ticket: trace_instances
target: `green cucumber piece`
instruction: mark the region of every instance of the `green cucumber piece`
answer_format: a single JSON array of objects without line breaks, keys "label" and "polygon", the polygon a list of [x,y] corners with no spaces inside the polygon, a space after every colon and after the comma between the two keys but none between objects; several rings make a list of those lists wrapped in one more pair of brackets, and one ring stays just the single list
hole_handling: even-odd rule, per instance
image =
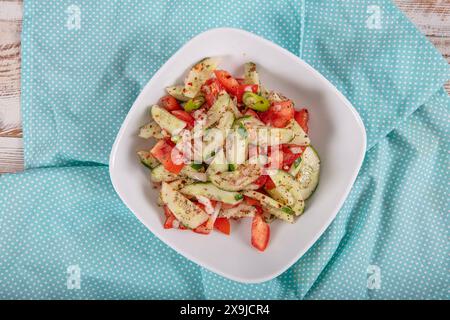
[{"label": "green cucumber piece", "polygon": [[283,203],[290,206],[297,216],[303,213],[304,209],[304,202],[300,185],[294,177],[288,173],[282,170],[272,170],[268,172],[270,176],[276,187],[276,188],[268,191],[268,192],[276,195],[280,200]]},{"label": "green cucumber piece", "polygon": [[306,146],[310,144],[310,139],[308,136],[297,122],[293,119],[292,119],[285,128],[291,130],[294,134],[294,135],[293,139],[288,143],[300,146]]},{"label": "green cucumber piece", "polygon": [[255,207],[244,203],[241,203],[236,206],[228,209],[221,209],[220,214],[219,212],[219,217],[228,218],[236,218],[253,217],[258,211]]},{"label": "green cucumber piece", "polygon": [[184,102],[189,100],[190,98],[184,95],[184,86],[182,85],[178,85],[176,86],[171,86],[166,88],[167,93],[175,98],[180,101],[182,101]]},{"label": "green cucumber piece", "polygon": [[261,127],[256,129],[257,137],[256,139],[252,139],[250,142],[254,144],[261,145],[266,145],[270,146],[290,143],[294,136],[292,130],[284,128]]},{"label": "green cucumber piece", "polygon": [[160,163],[150,152],[146,151],[138,151],[137,154],[142,164],[146,167],[150,169],[153,169],[159,165]]},{"label": "green cucumber piece", "polygon": [[152,181],[156,183],[173,181],[179,179],[179,177],[165,169],[163,165],[158,165],[158,166],[152,169],[151,172],[150,177]]},{"label": "green cucumber piece", "polygon": [[213,184],[208,182],[204,183],[196,183],[184,186],[180,191],[182,193],[187,195],[196,197],[197,196],[203,196],[210,199],[223,202],[229,204],[234,205],[240,203],[244,197],[240,193],[236,192],[232,192],[223,190],[219,188]]},{"label": "green cucumber piece", "polygon": [[226,160],[225,154],[222,147],[215,155],[213,159],[209,165],[206,171],[207,176],[210,176],[218,173],[227,171],[228,169],[228,164]]},{"label": "green cucumber piece", "polygon": [[192,229],[196,228],[205,222],[209,219],[209,215],[192,202],[185,197],[179,192],[175,190],[167,183],[163,182],[161,190],[161,198],[163,202],[170,210],[180,222],[187,227]]},{"label": "green cucumber piece", "polygon": [[177,135],[181,130],[187,126],[186,122],[179,119],[173,115],[163,108],[155,105],[151,109],[151,114],[154,120],[160,127],[168,132],[172,135]]},{"label": "green cucumber piece", "polygon": [[261,174],[261,168],[254,164],[242,164],[237,167],[235,171],[218,172],[209,176],[211,182],[215,185],[221,189],[229,191],[237,191],[242,190],[248,185],[252,183],[258,179]]},{"label": "green cucumber piece", "polygon": [[305,150],[302,155],[302,161],[299,168],[298,172],[295,177],[298,182],[300,186],[301,191],[301,195],[305,200],[310,197],[317,187],[319,181],[320,171],[320,159],[318,154],[312,146],[308,146]]},{"label": "green cucumber piece", "polygon": [[256,68],[256,64],[252,62],[249,62],[244,64],[244,84],[255,84],[259,86],[260,84],[259,74],[258,73]]},{"label": "green cucumber piece", "polygon": [[184,82],[184,90],[183,94],[187,97],[191,98],[195,97],[200,90],[201,87],[204,82],[211,77],[212,73],[217,67],[219,60],[216,58],[210,58],[208,57],[203,59],[194,65],[189,72]]},{"label": "green cucumber piece", "polygon": [[161,128],[155,121],[151,121],[151,122],[144,125],[140,127],[138,136],[145,139],[154,138],[159,139],[163,139],[164,135],[161,133],[162,129]]},{"label": "green cucumber piece", "polygon": [[208,111],[207,114],[207,118],[205,126],[205,128],[209,128],[221,119],[225,113],[229,110],[229,106],[231,102],[231,99],[229,95],[225,91],[221,91],[218,96],[217,100],[215,102]]}]

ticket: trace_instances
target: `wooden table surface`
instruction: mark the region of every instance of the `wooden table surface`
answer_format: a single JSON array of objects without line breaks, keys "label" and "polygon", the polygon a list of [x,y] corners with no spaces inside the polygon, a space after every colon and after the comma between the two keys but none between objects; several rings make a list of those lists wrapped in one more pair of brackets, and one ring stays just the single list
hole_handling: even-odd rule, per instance
[{"label": "wooden table surface", "polygon": [[[22,22],[22,0],[0,0],[0,173],[23,171],[23,154],[22,133],[20,113],[20,101],[21,41],[20,37]],[[450,63],[450,0],[393,0],[396,4],[436,47]],[[450,83],[446,83],[446,89],[450,93]]]}]

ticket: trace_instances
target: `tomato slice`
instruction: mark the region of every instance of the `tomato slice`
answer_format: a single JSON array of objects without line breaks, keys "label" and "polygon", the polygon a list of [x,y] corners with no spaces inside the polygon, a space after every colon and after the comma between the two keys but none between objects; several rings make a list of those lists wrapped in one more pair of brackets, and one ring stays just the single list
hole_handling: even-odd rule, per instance
[{"label": "tomato slice", "polygon": [[308,129],[309,114],[307,109],[302,109],[298,111],[295,111],[294,117],[297,122],[303,130],[307,133],[308,133],[309,127]]},{"label": "tomato slice", "polygon": [[253,217],[252,223],[251,236],[251,244],[257,249],[261,251],[265,250],[268,244],[270,237],[270,227],[264,220],[261,214],[258,214]]},{"label": "tomato slice", "polygon": [[239,83],[236,79],[232,77],[230,73],[224,70],[215,70],[214,72],[216,76],[216,77],[220,83],[225,89],[227,92],[234,96],[237,96],[239,87]]},{"label": "tomato slice", "polygon": [[258,189],[265,185],[266,181],[267,183],[268,175],[261,175],[258,179],[253,182],[253,184],[257,185],[258,187]]},{"label": "tomato slice", "polygon": [[201,234],[210,234],[211,230],[208,225],[209,220],[206,221],[206,222],[194,229],[192,230],[196,233]]},{"label": "tomato slice", "polygon": [[267,111],[261,113],[260,116],[261,120],[268,125],[279,128],[282,128],[286,126],[290,120],[294,118],[294,109],[292,101],[288,100],[277,102],[273,103]]},{"label": "tomato slice", "polygon": [[251,206],[259,206],[261,205],[259,201],[255,199],[245,196],[244,195],[244,200],[246,203],[247,204]]},{"label": "tomato slice", "polygon": [[210,78],[202,85],[201,90],[201,91],[205,97],[206,102],[209,107],[213,105],[216,100],[219,93],[222,89],[222,87],[218,79],[214,78]]},{"label": "tomato slice", "polygon": [[226,218],[216,218],[215,222],[214,223],[214,228],[223,233],[227,235],[229,235],[231,230],[231,228],[229,220]]},{"label": "tomato slice", "polygon": [[236,78],[236,79],[239,84],[239,85],[243,85],[245,80],[244,78]]},{"label": "tomato slice", "polygon": [[164,206],[164,213],[166,217],[166,219],[164,224],[164,228],[167,229],[173,228],[173,223],[176,219],[172,212],[170,210],[167,206]]},{"label": "tomato slice", "polygon": [[252,84],[240,84],[237,91],[237,100],[240,104],[242,102],[242,98],[244,93],[247,91],[255,93],[258,93],[259,86],[256,84],[250,85]]},{"label": "tomato slice", "polygon": [[296,154],[292,152],[289,146],[285,145],[283,145],[282,148],[283,156],[282,169],[285,170],[289,170],[294,161],[301,156],[301,153],[296,153]]},{"label": "tomato slice", "polygon": [[175,158],[179,159],[183,158],[182,157],[181,153],[176,149],[174,144],[169,140],[159,140],[155,146],[154,146],[150,152],[153,156],[161,162],[166,170],[175,174],[178,174],[184,166],[184,162],[177,164],[174,162]]},{"label": "tomato slice", "polygon": [[265,189],[270,190],[275,188],[276,187],[273,181],[269,176],[265,184]]},{"label": "tomato slice", "polygon": [[181,110],[181,107],[177,100],[173,97],[169,95],[167,95],[160,99],[160,105],[168,111]]},{"label": "tomato slice", "polygon": [[187,112],[183,110],[175,110],[170,112],[179,119],[184,121],[187,123],[187,127],[188,129],[192,129],[194,127],[195,123],[195,119]]}]

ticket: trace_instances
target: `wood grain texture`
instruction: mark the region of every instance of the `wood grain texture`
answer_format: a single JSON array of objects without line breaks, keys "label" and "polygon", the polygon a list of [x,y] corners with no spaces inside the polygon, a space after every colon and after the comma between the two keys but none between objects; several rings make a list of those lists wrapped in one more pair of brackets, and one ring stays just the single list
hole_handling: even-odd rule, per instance
[{"label": "wood grain texture", "polygon": [[[21,68],[20,41],[20,36],[22,25],[22,0],[0,0],[0,173],[9,172],[15,172],[23,170],[23,159],[22,134],[20,115],[20,72]],[[450,62],[450,0],[393,0],[396,4],[442,54]],[[450,94],[450,81],[445,87]]]}]

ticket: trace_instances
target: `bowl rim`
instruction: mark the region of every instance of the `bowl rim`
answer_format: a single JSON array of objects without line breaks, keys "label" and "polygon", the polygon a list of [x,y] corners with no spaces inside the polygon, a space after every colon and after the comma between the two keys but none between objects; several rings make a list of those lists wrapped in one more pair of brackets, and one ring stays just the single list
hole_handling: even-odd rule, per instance
[{"label": "bowl rim", "polygon": [[[317,241],[330,225],[340,210],[356,180],[358,174],[362,166],[367,149],[367,136],[364,124],[359,114],[347,98],[328,80],[317,70],[301,58],[280,46],[253,33],[237,28],[222,27],[209,29],[196,35],[189,40],[174,53],[159,69],[144,86],[128,112],[117,134],[110,152],[109,163],[109,171],[111,182],[115,191],[121,200],[140,222],[160,240],[178,253],[202,267],[231,280],[243,283],[252,284],[265,282],[273,279],[283,273],[302,257]],[[358,155],[357,161],[358,165],[354,168],[351,176],[352,182],[346,186],[344,194],[334,206],[333,212],[329,215],[327,219],[308,241],[303,249],[286,262],[282,268],[265,276],[251,278],[247,278],[229,274],[218,269],[213,265],[204,263],[197,258],[179,248],[178,246],[168,242],[164,237],[160,237],[159,232],[148,226],[139,215],[134,212],[119,192],[114,179],[114,169],[115,155],[117,154],[119,142],[130,120],[130,115],[136,107],[136,103],[141,93],[147,90],[159,76],[165,72],[170,66],[172,61],[182,55],[185,48],[189,46],[192,42],[196,41],[211,34],[229,32],[243,35],[257,41],[261,42],[284,55],[287,55],[295,59],[309,71],[316,74],[321,83],[328,88],[333,91],[346,107],[352,112],[356,125],[361,133],[362,137],[362,144],[361,151]]]}]

